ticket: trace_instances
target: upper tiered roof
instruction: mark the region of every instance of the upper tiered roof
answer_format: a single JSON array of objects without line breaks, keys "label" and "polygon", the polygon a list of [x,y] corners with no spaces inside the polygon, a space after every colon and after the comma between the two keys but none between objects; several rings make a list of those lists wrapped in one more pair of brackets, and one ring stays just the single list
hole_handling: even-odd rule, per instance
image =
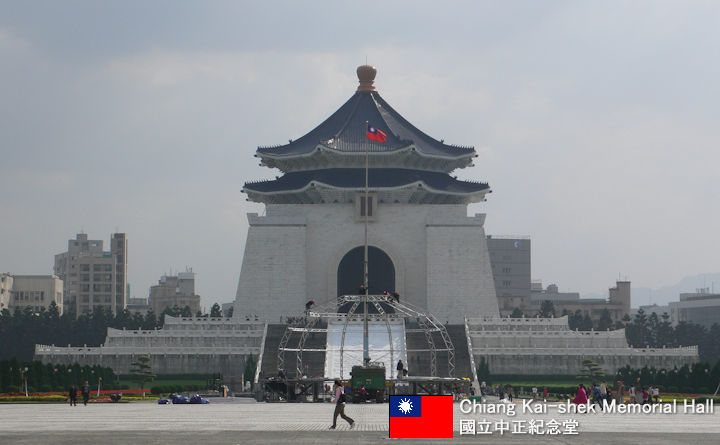
[{"label": "upper tiered roof", "polygon": [[[476,154],[474,148],[449,145],[435,139],[416,128],[389,105],[379,94],[373,85],[376,72],[375,68],[365,65],[357,69],[360,85],[354,95],[332,115],[310,132],[298,139],[281,146],[258,148],[256,156],[262,158],[263,165],[278,168],[283,171],[305,170],[323,168],[329,164],[340,167],[360,167],[364,165],[364,155],[366,150],[372,153],[372,164],[379,167],[416,168],[447,172],[470,165]],[[366,138],[367,123],[386,133],[387,143],[374,143]]]},{"label": "upper tiered roof", "polygon": [[[277,168],[285,173],[282,177],[267,181],[247,182],[243,189],[249,200],[271,204],[298,204],[353,203],[365,187],[365,168],[368,167],[368,189],[377,194],[377,203],[444,204],[463,204],[483,201],[491,191],[487,183],[461,181],[449,175],[452,170],[472,165],[472,158],[477,156],[473,148],[448,145],[429,136],[412,125],[381,98],[373,85],[376,69],[365,64],[357,69],[360,85],[355,93],[344,105],[308,134],[283,146],[259,148],[256,155],[262,159],[262,165]],[[377,142],[367,139],[368,124],[387,134],[387,141]]]}]

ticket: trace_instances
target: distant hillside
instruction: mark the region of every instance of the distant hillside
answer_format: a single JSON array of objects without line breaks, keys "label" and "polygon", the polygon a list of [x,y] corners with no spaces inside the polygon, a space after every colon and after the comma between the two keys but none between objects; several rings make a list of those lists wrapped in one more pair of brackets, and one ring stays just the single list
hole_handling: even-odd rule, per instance
[{"label": "distant hillside", "polygon": [[[708,288],[716,293],[720,293],[720,273],[709,273],[686,277],[676,284],[655,289],[644,287],[632,287],[632,298],[631,307],[637,307],[644,305],[653,304],[664,305],[672,301],[679,301],[679,293],[694,292],[700,288]],[[582,295],[582,298],[608,298],[607,294],[588,293]]]}]

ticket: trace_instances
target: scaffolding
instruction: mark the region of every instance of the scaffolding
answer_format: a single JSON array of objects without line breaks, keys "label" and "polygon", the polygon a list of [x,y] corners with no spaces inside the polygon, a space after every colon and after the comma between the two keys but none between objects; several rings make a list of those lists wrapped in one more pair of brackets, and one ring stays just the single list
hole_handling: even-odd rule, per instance
[{"label": "scaffolding", "polygon": [[[390,347],[390,366],[394,364],[398,351],[393,350],[393,343],[391,326],[401,321],[404,325],[406,353],[429,354],[429,377],[451,377],[455,377],[455,352],[453,344],[444,325],[431,314],[411,304],[399,300],[391,295],[342,295],[335,301],[307,311],[304,317],[297,317],[287,327],[280,341],[278,349],[278,371],[287,377],[292,377],[292,371],[286,367],[295,357],[295,378],[307,377],[308,365],[306,357],[308,353],[320,353],[326,358],[328,327],[330,323],[341,323],[343,327],[340,349],[340,371],[342,376],[344,365],[343,361],[346,334],[349,323],[362,322],[366,318],[373,323],[386,326]],[[327,337],[322,347],[315,345],[308,345],[308,337],[317,333]],[[427,344],[422,348],[407,348],[409,337],[419,337],[425,340],[412,342],[416,344]],[[447,360],[447,366],[441,376],[438,371],[438,360]],[[323,376],[330,379],[335,376]]]}]

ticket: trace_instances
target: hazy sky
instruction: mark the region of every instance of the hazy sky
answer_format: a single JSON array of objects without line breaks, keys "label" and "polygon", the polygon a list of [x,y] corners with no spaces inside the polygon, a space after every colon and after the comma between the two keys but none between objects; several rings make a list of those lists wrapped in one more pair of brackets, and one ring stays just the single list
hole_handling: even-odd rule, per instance
[{"label": "hazy sky", "polygon": [[715,1],[613,1],[375,2],[300,2],[58,1],[36,2],[1,0],[0,17],[0,272],[52,274],[53,259],[82,228],[92,238],[108,241],[111,231],[129,234],[129,278],[134,296],[145,296],[161,274],[193,266],[204,305],[233,300],[241,265],[249,212],[262,212],[262,205],[248,203],[240,191],[246,180],[272,178],[279,172],[260,167],[252,155],[258,145],[282,144],[311,130],[353,94],[357,84],[355,68],[366,60],[379,69],[376,84],[382,96],[410,121],[434,137],[456,144],[474,145],[479,153],[475,167],[456,172],[460,177],[488,181],[493,190],[486,203],[471,206],[470,213],[487,212],[487,233],[532,236],[533,277],[567,290],[605,293],[620,275],[645,288],[673,284],[684,276],[719,271],[720,169],[720,5]]}]

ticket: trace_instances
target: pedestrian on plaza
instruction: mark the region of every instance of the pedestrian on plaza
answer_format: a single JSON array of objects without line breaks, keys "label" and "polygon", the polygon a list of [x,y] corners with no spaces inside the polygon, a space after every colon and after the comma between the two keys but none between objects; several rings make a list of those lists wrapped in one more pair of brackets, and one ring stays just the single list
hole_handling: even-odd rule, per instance
[{"label": "pedestrian on plaza", "polygon": [[573,403],[578,404],[587,404],[588,400],[587,394],[585,389],[584,384],[580,383],[578,387],[577,393],[575,398],[573,399]]},{"label": "pedestrian on plaza", "polygon": [[399,359],[399,360],[396,367],[397,374],[397,378],[401,380],[404,376],[404,365],[402,359]]},{"label": "pedestrian on plaza", "polygon": [[364,385],[362,385],[358,392],[363,402],[367,402],[369,399],[369,394]]},{"label": "pedestrian on plaza", "polygon": [[69,392],[69,398],[70,406],[77,406],[76,399],[77,401],[77,389],[75,385],[73,384],[70,389]]},{"label": "pedestrian on plaza", "polygon": [[601,404],[600,403],[600,388],[598,388],[597,383],[593,383],[592,393],[593,403]]},{"label": "pedestrian on plaza", "polygon": [[366,291],[364,284],[362,284],[359,286],[358,293],[360,295],[365,295]]},{"label": "pedestrian on plaza", "polygon": [[642,404],[643,400],[644,387],[640,387],[634,391],[634,403],[638,404]]},{"label": "pedestrian on plaza", "polygon": [[543,389],[543,400],[546,401],[548,396],[548,388],[545,386]]},{"label": "pedestrian on plaza", "polygon": [[399,303],[400,295],[397,291],[396,291],[392,293],[393,298],[395,299],[397,303]]},{"label": "pedestrian on plaza", "polygon": [[607,400],[608,391],[608,387],[606,382],[604,379],[601,383],[599,388],[600,392],[600,397],[601,401]]},{"label": "pedestrian on plaza", "polygon": [[81,389],[83,400],[84,405],[86,406],[89,400],[90,394],[90,387],[88,381],[85,381],[85,382]]},{"label": "pedestrian on plaza", "polygon": [[344,411],[346,402],[346,396],[345,396],[342,384],[339,380],[335,380],[334,384],[334,388],[335,396],[332,400],[332,403],[336,403],[336,405],[333,416],[333,423],[330,429],[336,429],[336,423],[338,415],[339,415],[350,424],[350,428],[351,430],[354,426],[355,421],[351,418],[345,415]]},{"label": "pedestrian on plaza", "polygon": [[658,403],[659,399],[659,386],[658,388],[657,386],[653,388],[652,397],[654,399],[654,403]]},{"label": "pedestrian on plaza", "polygon": [[615,395],[615,399],[618,404],[624,403],[624,383],[621,381],[617,381],[616,385],[617,389]]}]

